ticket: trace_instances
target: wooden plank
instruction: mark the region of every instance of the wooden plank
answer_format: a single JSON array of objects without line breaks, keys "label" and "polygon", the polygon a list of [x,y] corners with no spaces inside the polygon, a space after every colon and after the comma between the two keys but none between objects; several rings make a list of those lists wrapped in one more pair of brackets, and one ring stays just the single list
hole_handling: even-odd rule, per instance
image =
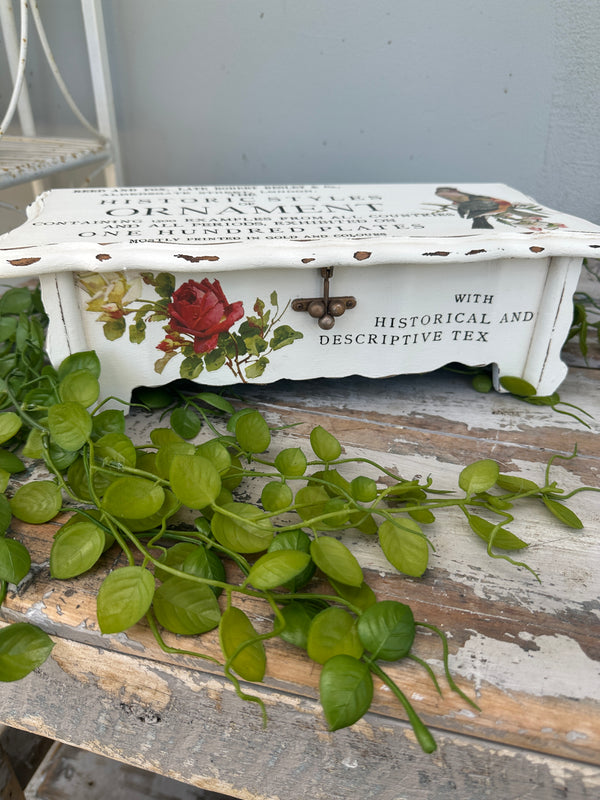
[{"label": "wooden plank", "polygon": [[56,742],[37,772],[27,786],[26,800],[76,800],[81,797],[87,800],[106,800],[108,787],[110,800],[233,800],[228,796],[202,790],[160,775],[83,750]]},{"label": "wooden plank", "polygon": [[0,743],[0,797],[4,800],[25,800],[21,787],[8,756]]},{"label": "wooden plank", "polygon": [[[428,531],[436,547],[431,568],[420,581],[397,576],[372,539],[346,534],[379,597],[409,601],[418,619],[439,625],[450,635],[451,665],[463,689],[476,695],[483,712],[476,713],[446,690],[440,700],[421,671],[413,664],[394,665],[389,671],[405,689],[441,742],[438,755],[428,761],[412,751],[394,757],[386,736],[410,740],[401,711],[381,686],[377,687],[374,712],[366,719],[378,721],[369,758],[379,765],[383,752],[391,758],[430,766],[443,752],[445,761],[472,759],[467,766],[504,792],[508,762],[520,765],[522,780],[536,758],[555,772],[561,764],[592,777],[582,789],[569,771],[569,791],[589,793],[597,774],[584,765],[600,765],[600,663],[598,618],[600,495],[580,493],[571,503],[586,525],[582,532],[563,528],[538,505],[526,505],[515,532],[532,542],[525,559],[541,574],[542,584],[507,563],[489,560],[481,543],[467,529],[457,512],[442,517]],[[572,420],[499,394],[483,396],[466,390],[462,376],[428,376],[371,381],[351,380],[278,385],[266,389],[242,388],[243,399],[257,402],[273,425],[302,424],[279,433],[275,447],[298,445],[306,448],[309,428],[322,423],[341,439],[347,455],[372,458],[408,477],[431,474],[440,488],[455,488],[460,468],[475,458],[495,457],[506,470],[540,481],[551,449],[567,454],[577,439],[582,457],[556,465],[557,478],[570,490],[584,483],[599,485],[598,422],[588,431]],[[255,759],[257,710],[241,704],[211,665],[161,653],[144,624],[117,636],[101,637],[95,619],[95,596],[103,576],[117,564],[112,551],[104,556],[98,569],[74,581],[49,581],[47,561],[55,524],[33,527],[15,523],[13,535],[27,542],[35,564],[30,579],[9,595],[2,613],[7,620],[30,619],[57,637],[58,644],[47,666],[18,685],[37,682],[51,670],[72,687],[74,707],[89,709],[86,727],[105,726],[105,704],[121,703],[148,726],[176,703],[181,715],[169,716],[172,753],[161,756],[163,770],[192,746],[178,734],[190,698],[168,688],[176,670],[178,688],[193,683],[193,697],[217,686],[221,712],[204,707],[203,725],[220,725],[230,730],[249,723],[248,745]],[[279,765],[284,750],[299,754],[290,737],[300,730],[307,746],[342,741],[352,735],[353,759],[362,765],[362,723],[347,732],[327,735],[315,700],[319,669],[286,643],[269,642],[267,687],[256,690],[268,697],[271,716],[288,709],[310,709],[294,727],[267,741],[265,758]],[[0,686],[0,707],[9,724],[41,730],[94,750],[100,738],[84,738],[70,720],[62,720],[46,693],[32,698],[27,713],[21,713],[19,695],[5,708]],[[600,401],[595,370],[574,369],[563,391],[600,418]],[[416,651],[440,674],[439,648],[430,634],[420,633]],[[134,413],[127,424],[136,441],[144,441],[153,419]],[[239,601],[263,630],[270,624],[264,608],[254,600]],[[287,795],[291,797],[347,797],[324,779],[325,794]],[[217,636],[213,633],[201,638],[208,654],[218,654]],[[451,772],[432,781],[438,791],[456,776]],[[230,786],[209,785],[214,791],[240,791],[237,777]],[[181,638],[166,636],[172,646],[193,646]],[[123,759],[131,757],[126,735],[121,744]],[[258,782],[247,796],[266,796]],[[361,789],[361,782],[342,784],[348,792]],[[414,797],[436,797],[414,786]],[[296,785],[300,777],[288,771],[287,776]],[[558,793],[557,783],[540,782]],[[104,701],[86,700],[88,691]],[[322,773],[304,752],[306,763]],[[485,767],[476,758],[486,752]],[[179,776],[191,775],[179,765]],[[345,770],[358,777],[357,767]],[[501,761],[507,747],[511,758]]]},{"label": "wooden plank", "polygon": [[[266,704],[269,718],[266,729],[252,704],[240,702],[229,683],[216,676],[58,639],[55,656],[36,672],[12,687],[0,686],[0,707],[7,722],[31,729],[44,729],[46,735],[75,743],[85,749],[213,791],[249,800],[343,800],[355,796],[376,800],[439,800],[451,793],[462,799],[517,798],[527,791],[528,800],[548,800],[565,796],[595,800],[600,786],[600,768],[438,731],[438,751],[429,757],[421,752],[407,724],[372,712],[353,727],[332,734],[326,731],[317,702],[264,687],[252,687]],[[75,666],[67,673],[60,668],[67,663]],[[98,663],[104,665],[100,676],[96,675]],[[129,692],[137,686],[138,697]]]}]

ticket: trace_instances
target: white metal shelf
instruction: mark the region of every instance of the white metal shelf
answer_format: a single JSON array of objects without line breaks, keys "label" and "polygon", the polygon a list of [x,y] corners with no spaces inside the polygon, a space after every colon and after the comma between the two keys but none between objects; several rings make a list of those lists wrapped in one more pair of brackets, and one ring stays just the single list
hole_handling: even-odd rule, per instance
[{"label": "white metal shelf", "polygon": [[108,163],[111,159],[111,150],[109,144],[94,139],[4,136],[0,140],[0,189],[14,185],[44,178],[65,170],[96,164]]}]

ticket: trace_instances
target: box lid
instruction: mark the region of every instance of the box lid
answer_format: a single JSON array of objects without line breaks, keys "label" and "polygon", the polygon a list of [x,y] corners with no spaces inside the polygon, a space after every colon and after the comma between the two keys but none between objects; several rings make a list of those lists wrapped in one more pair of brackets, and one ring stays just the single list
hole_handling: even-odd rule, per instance
[{"label": "box lid", "polygon": [[134,187],[51,190],[41,195],[28,209],[28,222],[0,238],[0,278],[72,270],[110,271],[138,267],[188,271],[194,263],[219,271],[252,268],[311,268],[325,266],[371,266],[396,263],[475,261],[509,257],[592,256],[600,254],[600,226],[547,208],[504,184],[423,184],[380,184],[168,187]]}]

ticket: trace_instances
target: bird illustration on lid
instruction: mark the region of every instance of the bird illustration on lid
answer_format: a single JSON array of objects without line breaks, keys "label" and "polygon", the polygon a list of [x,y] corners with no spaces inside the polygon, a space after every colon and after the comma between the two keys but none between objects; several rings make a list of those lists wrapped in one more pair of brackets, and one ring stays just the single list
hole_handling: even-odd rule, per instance
[{"label": "bird illustration on lid", "polygon": [[518,212],[509,201],[488,196],[471,194],[452,187],[437,187],[436,195],[448,200],[455,204],[457,212],[460,217],[472,220],[472,228],[487,229],[494,228],[488,220],[489,216]]}]

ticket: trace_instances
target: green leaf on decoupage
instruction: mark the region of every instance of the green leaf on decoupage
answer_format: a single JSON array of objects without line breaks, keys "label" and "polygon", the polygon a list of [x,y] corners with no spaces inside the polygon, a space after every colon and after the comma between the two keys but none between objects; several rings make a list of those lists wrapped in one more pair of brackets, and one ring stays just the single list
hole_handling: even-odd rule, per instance
[{"label": "green leaf on decoupage", "polygon": [[170,298],[174,291],[175,287],[175,279],[173,274],[166,272],[161,272],[153,278],[153,285],[157,293],[164,298]]},{"label": "green leaf on decoupage", "polygon": [[196,379],[203,370],[204,366],[202,357],[198,355],[187,356],[182,362],[180,366],[180,376],[185,379],[192,380]]},{"label": "green leaf on decoupage", "polygon": [[270,302],[272,306],[278,306],[278,296],[276,291],[275,290],[271,292],[270,297]]},{"label": "green leaf on decoupage", "polygon": [[221,368],[226,363],[226,355],[222,348],[218,347],[204,355],[204,361],[207,371],[215,371]]},{"label": "green leaf on decoupage", "polygon": [[273,331],[273,335],[269,343],[273,350],[277,350],[294,342],[295,340],[303,338],[303,333],[296,331],[288,325],[283,325],[278,327]]},{"label": "green leaf on decoupage", "polygon": [[103,330],[105,338],[110,341],[114,341],[122,337],[126,330],[126,323],[124,318],[119,319],[112,319],[104,323]]},{"label": "green leaf on decoupage", "polygon": [[261,356],[257,361],[252,364],[248,365],[245,369],[245,373],[246,377],[250,379],[254,379],[260,377],[264,372],[266,368],[269,363],[269,359],[265,356]]},{"label": "green leaf on decoupage", "polygon": [[246,347],[247,352],[254,356],[258,356],[268,348],[267,342],[258,334],[254,334],[253,336],[248,336],[243,339]]},{"label": "green leaf on decoupage", "polygon": [[129,325],[129,338],[130,342],[134,344],[138,344],[144,341],[145,337],[146,329],[146,323],[142,320],[137,320],[136,322]]}]

